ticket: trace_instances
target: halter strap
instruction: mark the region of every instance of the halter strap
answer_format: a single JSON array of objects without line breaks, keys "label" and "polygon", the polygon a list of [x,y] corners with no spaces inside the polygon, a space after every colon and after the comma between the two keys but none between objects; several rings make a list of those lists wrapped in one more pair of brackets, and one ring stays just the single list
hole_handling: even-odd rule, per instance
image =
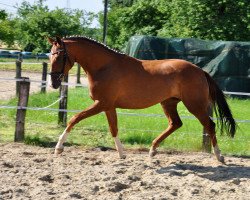
[{"label": "halter strap", "polygon": [[64,49],[60,49],[54,52],[51,52],[51,55],[54,55],[59,53],[60,52],[64,51]]},{"label": "halter strap", "polygon": [[67,58],[69,63],[70,63],[71,66],[71,62],[69,58],[65,44],[62,40],[61,43],[62,41],[62,46],[63,46],[62,48],[57,50],[58,51],[52,52],[51,51],[51,55],[53,55],[57,54],[61,52],[64,52],[63,57],[63,64],[62,68],[60,72],[51,72],[50,75],[57,75],[58,77],[58,79],[60,79],[64,78],[65,75],[64,72],[66,66]]}]

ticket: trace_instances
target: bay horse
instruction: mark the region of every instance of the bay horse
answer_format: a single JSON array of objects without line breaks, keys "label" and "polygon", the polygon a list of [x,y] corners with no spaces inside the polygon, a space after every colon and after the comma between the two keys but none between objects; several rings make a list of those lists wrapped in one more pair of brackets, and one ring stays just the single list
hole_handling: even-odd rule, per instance
[{"label": "bay horse", "polygon": [[192,113],[200,122],[203,126],[205,130],[210,136],[215,155],[218,161],[224,162],[224,158],[221,154],[217,142],[215,131],[215,124],[209,116],[208,109],[212,104],[215,109],[221,131],[226,130],[229,136],[234,137],[236,125],[223,93],[210,75],[195,65],[184,60],[176,59],[154,60],[139,60],[118,52],[109,48],[103,44],[86,37],[73,36],[62,39],[56,36],[56,39],[48,38],[48,40],[52,46],[50,58],[51,66],[51,85],[55,90],[59,87],[64,76],[68,74],[75,62],[79,63],[85,72],[89,83],[89,88],[90,96],[94,102],[91,106],[72,117],[63,133],[59,138],[58,142],[55,148],[55,153],[59,154],[63,152],[63,144],[74,125],[84,119],[97,114],[101,112],[105,112],[111,133],[114,139],[115,145],[120,158],[125,158],[122,145],[118,137],[117,115],[116,108],[133,109],[142,109],[160,103],[168,120],[168,127],[158,137],[153,140],[149,153],[152,158],[156,153],[156,149],[162,141],[177,129],[183,125],[177,111],[177,105],[181,100],[191,114]]}]

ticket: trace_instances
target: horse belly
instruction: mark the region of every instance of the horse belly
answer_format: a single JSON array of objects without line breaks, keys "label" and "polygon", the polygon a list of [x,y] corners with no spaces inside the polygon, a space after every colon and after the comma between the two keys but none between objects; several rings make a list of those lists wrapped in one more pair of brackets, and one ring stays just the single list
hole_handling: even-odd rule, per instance
[{"label": "horse belly", "polygon": [[175,97],[178,98],[178,89],[177,89],[173,86],[169,89],[167,84],[164,80],[163,82],[159,82],[158,84],[151,84],[149,83],[140,85],[136,84],[136,88],[135,86],[127,87],[130,88],[120,92],[120,94],[117,99],[116,103],[116,107],[120,108],[131,109],[137,109],[146,108],[152,106],[165,100],[171,97]]}]

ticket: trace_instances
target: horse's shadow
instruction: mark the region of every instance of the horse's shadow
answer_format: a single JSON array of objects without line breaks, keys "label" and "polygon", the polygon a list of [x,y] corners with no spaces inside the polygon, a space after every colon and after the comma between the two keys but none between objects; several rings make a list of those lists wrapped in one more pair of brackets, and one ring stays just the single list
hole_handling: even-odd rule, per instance
[{"label": "horse's shadow", "polygon": [[162,174],[168,174],[171,176],[187,176],[190,174],[194,174],[202,178],[208,179],[212,181],[218,182],[219,181],[224,181],[245,178],[250,179],[250,167],[243,166],[241,165],[231,164],[220,166],[215,167],[209,166],[202,166],[194,164],[185,163],[185,164],[181,163],[177,163],[177,164],[166,167],[161,167],[160,169],[156,170],[157,173]]}]

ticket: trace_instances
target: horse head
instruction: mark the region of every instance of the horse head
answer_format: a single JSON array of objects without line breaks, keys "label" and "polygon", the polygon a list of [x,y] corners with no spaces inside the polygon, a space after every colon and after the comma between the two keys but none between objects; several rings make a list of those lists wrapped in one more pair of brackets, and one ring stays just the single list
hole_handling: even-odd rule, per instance
[{"label": "horse head", "polygon": [[51,72],[50,70],[51,80],[51,87],[53,87],[55,89],[59,88],[60,85],[65,76],[67,75],[69,70],[74,64],[74,62],[71,62],[71,60],[67,51],[66,46],[64,42],[61,38],[57,37],[55,38],[57,39],[48,38],[49,43],[52,44],[51,52],[50,56]]}]

